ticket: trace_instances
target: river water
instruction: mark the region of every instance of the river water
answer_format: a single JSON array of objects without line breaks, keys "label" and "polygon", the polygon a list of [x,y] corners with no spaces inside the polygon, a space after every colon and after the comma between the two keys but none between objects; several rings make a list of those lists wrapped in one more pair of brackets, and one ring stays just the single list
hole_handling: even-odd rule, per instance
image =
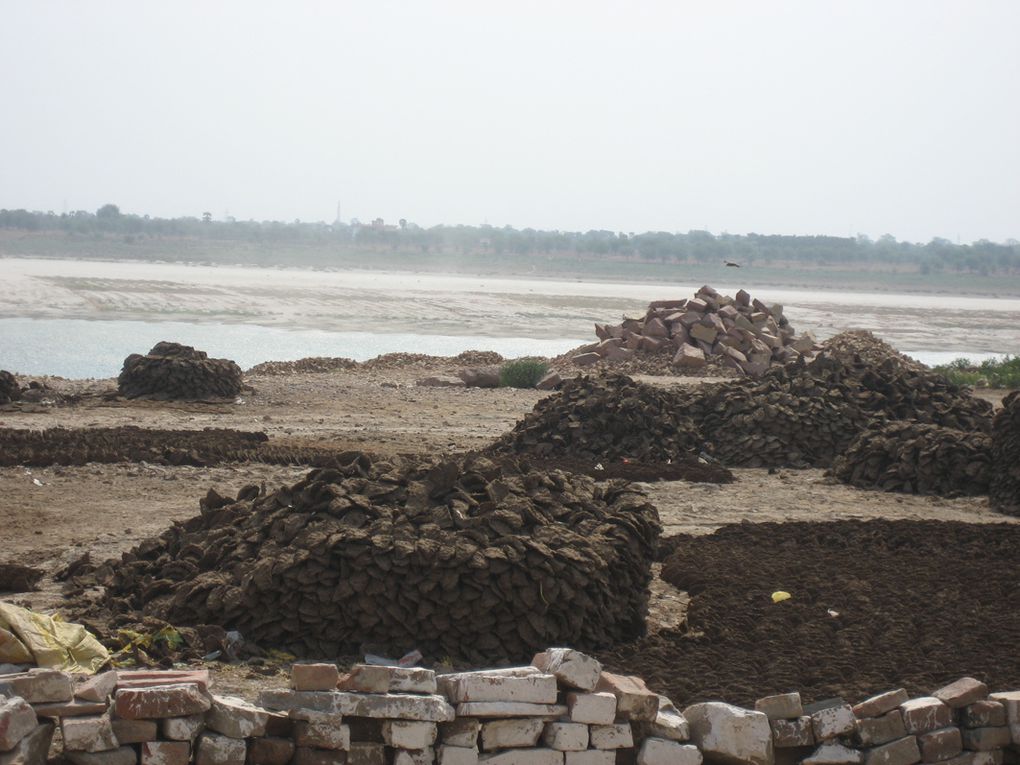
[{"label": "river water", "polygon": [[[245,368],[266,360],[291,360],[309,356],[344,356],[358,360],[398,351],[450,356],[467,349],[494,350],[506,356],[556,355],[593,339],[593,322],[617,323],[624,315],[640,315],[650,300],[691,296],[699,285],[693,277],[690,284],[615,283],[533,279],[503,279],[425,274],[216,267],[170,264],[0,258],[0,368],[27,374],[78,377],[115,377],[128,353],[143,352],[160,340],[175,340],[207,351],[211,356],[232,358]],[[1020,300],[932,295],[796,290],[746,286],[754,297],[785,305],[785,313],[797,330],[812,330],[821,339],[848,328],[866,328],[929,365],[964,356],[977,360],[1007,353],[1020,354]],[[740,285],[714,285],[731,295]]]}]

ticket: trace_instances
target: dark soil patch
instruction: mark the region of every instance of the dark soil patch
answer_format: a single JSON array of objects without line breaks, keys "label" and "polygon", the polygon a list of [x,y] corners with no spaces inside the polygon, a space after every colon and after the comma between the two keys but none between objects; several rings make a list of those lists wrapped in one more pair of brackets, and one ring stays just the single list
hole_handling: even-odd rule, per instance
[{"label": "dark soil patch", "polygon": [[[864,522],[734,524],[707,536],[677,536],[661,543],[674,545],[661,573],[667,582],[693,595],[686,624],[600,655],[611,669],[642,675],[652,688],[682,705],[710,698],[748,706],[763,695],[799,690],[808,701],[839,695],[855,702],[881,690],[903,686],[913,693],[925,693],[965,674],[980,678],[996,690],[1020,687],[1020,578],[1020,526],[1001,524],[976,525],[954,522],[877,520]],[[779,589],[792,593],[791,600],[773,604],[771,594]]]}]

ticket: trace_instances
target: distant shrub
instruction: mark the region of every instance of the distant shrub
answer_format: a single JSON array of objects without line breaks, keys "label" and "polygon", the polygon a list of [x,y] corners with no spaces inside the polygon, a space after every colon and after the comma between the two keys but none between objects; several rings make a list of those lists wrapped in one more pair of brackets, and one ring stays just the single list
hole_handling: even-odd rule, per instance
[{"label": "distant shrub", "polygon": [[934,368],[955,384],[982,387],[1013,389],[1020,389],[1020,356],[1007,356],[1002,359],[988,359],[976,365],[965,358],[959,358],[948,363]]},{"label": "distant shrub", "polygon": [[549,371],[548,363],[539,359],[529,359],[525,358],[505,363],[500,370],[500,385],[504,387],[525,388],[533,388]]}]

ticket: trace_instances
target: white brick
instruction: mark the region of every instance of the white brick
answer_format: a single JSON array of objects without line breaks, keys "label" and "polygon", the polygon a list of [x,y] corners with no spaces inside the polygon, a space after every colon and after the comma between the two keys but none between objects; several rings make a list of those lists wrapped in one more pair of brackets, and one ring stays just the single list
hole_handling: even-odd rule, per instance
[{"label": "white brick", "polygon": [[114,750],[120,746],[114,734],[111,719],[109,714],[99,716],[77,717],[61,719],[61,730],[65,751],[100,752]]},{"label": "white brick", "polygon": [[195,758],[195,765],[244,765],[246,757],[247,746],[245,740],[233,738],[210,732],[204,732],[199,736]]},{"label": "white brick", "polygon": [[479,765],[564,765],[564,753],[549,749],[534,748],[532,749],[514,749],[488,754],[479,755]]},{"label": "white brick", "polygon": [[521,677],[509,676],[496,676],[483,672],[443,676],[441,683],[449,700],[454,703],[477,702],[518,702],[542,704],[553,704],[557,701],[558,691],[556,679],[552,674],[540,674]]},{"label": "white brick", "polygon": [[35,711],[23,698],[6,698],[0,697],[0,751],[6,752],[12,750],[19,742],[36,728],[37,718]]},{"label": "white brick", "polygon": [[477,765],[479,758],[477,747],[462,747],[443,744],[438,747],[437,752],[437,759],[438,765]]},{"label": "white brick", "polygon": [[383,739],[387,745],[398,749],[415,750],[424,750],[434,745],[437,739],[437,723],[414,721],[392,721],[388,720],[383,722],[382,731]]},{"label": "white brick", "polygon": [[594,725],[590,727],[590,744],[592,748],[606,750],[628,748],[633,747],[634,743],[632,729],[630,723],[606,725]]},{"label": "white brick", "polygon": [[566,705],[548,704],[536,704],[521,702],[468,702],[457,705],[456,712],[457,717],[496,718],[537,717],[556,719],[567,715],[568,711]]},{"label": "white brick", "polygon": [[477,718],[462,718],[439,724],[440,742],[454,747],[465,748],[477,748],[481,724]]},{"label": "white brick", "polygon": [[243,699],[235,697],[213,695],[212,704],[206,715],[206,724],[209,729],[233,738],[261,737],[265,735],[269,716],[267,711],[254,706]]},{"label": "white brick", "polygon": [[483,723],[481,730],[481,741],[482,749],[486,751],[511,748],[534,747],[543,733],[545,722],[540,718],[516,718]]},{"label": "white brick", "polygon": [[572,692],[567,694],[566,699],[571,721],[579,723],[594,724],[611,724],[615,721],[617,702],[615,695],[607,692],[593,693],[578,693]]},{"label": "white brick", "polygon": [[613,750],[602,750],[588,749],[590,750],[575,752],[565,752],[565,765],[615,765],[616,759],[616,752]]},{"label": "white brick", "polygon": [[600,662],[593,658],[573,649],[567,648],[550,648],[534,657],[532,664],[539,669],[554,675],[561,684],[584,691],[593,691],[598,683],[602,670]]},{"label": "white brick", "polygon": [[587,725],[573,722],[546,722],[542,738],[544,744],[550,748],[560,751],[582,751],[588,749],[589,739],[589,730]]},{"label": "white brick", "polygon": [[653,737],[645,740],[642,744],[637,757],[637,765],[701,765],[703,758],[702,753],[696,746]]},{"label": "white brick", "polygon": [[404,749],[397,749],[394,754],[393,759],[393,765],[432,765],[435,761],[435,751],[430,747],[412,750]]}]

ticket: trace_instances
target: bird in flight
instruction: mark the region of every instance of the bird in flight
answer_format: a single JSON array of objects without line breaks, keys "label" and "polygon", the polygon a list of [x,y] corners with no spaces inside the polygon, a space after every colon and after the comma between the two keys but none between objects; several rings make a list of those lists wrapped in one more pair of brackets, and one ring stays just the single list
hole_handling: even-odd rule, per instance
[{"label": "bird in flight", "polygon": [[730,261],[724,261],[724,266],[729,267],[739,268],[742,267],[738,263]]}]

